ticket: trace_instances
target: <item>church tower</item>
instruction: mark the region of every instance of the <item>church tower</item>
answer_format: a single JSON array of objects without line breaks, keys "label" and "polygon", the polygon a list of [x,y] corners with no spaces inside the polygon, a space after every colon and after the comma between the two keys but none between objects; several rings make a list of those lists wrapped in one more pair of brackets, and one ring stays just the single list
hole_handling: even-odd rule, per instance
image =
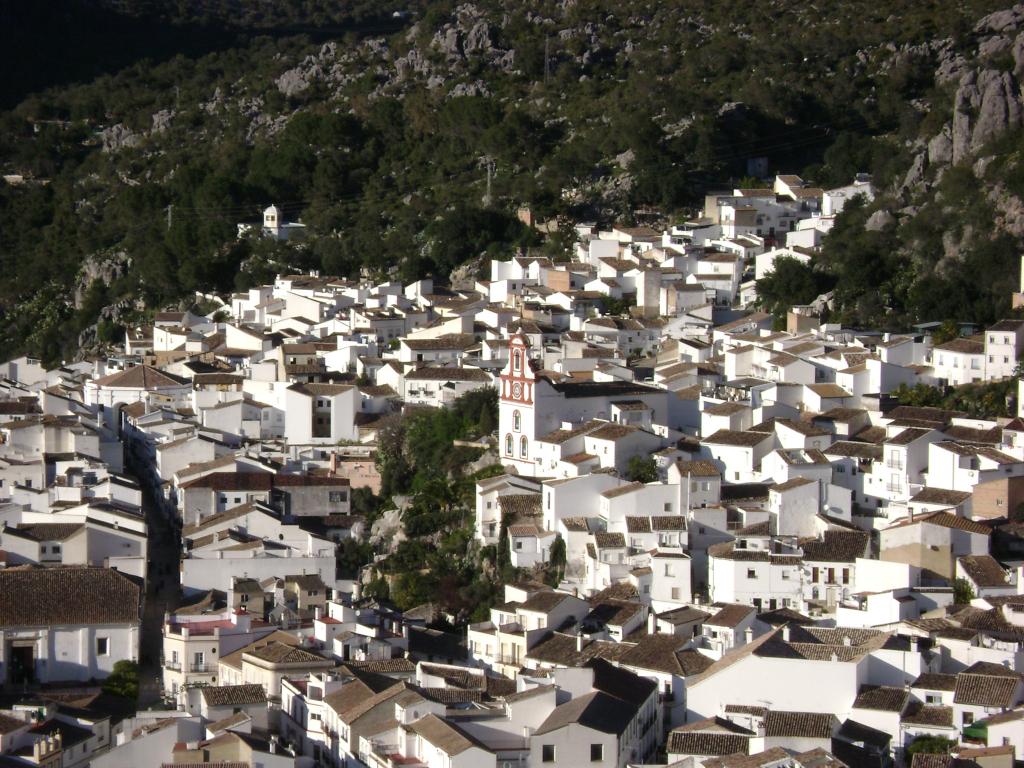
[{"label": "church tower", "polygon": [[500,375],[499,394],[499,453],[503,464],[515,466],[521,475],[535,475],[536,471],[534,451],[535,421],[534,403],[536,380],[528,355],[529,346],[525,337],[519,332],[509,339],[509,359]]}]

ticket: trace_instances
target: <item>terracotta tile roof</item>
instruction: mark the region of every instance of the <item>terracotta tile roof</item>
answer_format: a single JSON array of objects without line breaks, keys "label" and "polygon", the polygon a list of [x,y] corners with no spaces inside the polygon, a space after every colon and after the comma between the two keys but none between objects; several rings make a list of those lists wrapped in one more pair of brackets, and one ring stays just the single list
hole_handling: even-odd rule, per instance
[{"label": "terracotta tile roof", "polygon": [[948,489],[925,487],[910,499],[911,502],[926,504],[939,504],[947,506],[957,506],[970,498],[972,494],[968,492],[957,491]]},{"label": "terracotta tile roof", "polygon": [[267,698],[265,689],[259,684],[242,684],[244,685],[220,686],[209,686],[201,688],[201,695],[208,706],[245,705],[266,703]]},{"label": "terracotta tile roof", "polygon": [[909,692],[902,687],[862,685],[853,704],[853,708],[897,712],[901,713],[906,707],[909,700]]},{"label": "terracotta tile roof", "polygon": [[749,754],[750,742],[750,736],[730,733],[682,732],[677,730],[670,732],[666,751],[674,755],[718,756],[729,755],[736,753]]},{"label": "terracotta tile roof", "polygon": [[914,701],[900,720],[905,724],[947,727],[953,727],[953,712],[952,707],[944,706],[928,706]]},{"label": "terracotta tile roof", "polygon": [[770,434],[762,432],[742,431],[738,431],[723,429],[702,440],[701,442],[720,445],[743,446],[753,446],[758,445],[766,440],[772,438]]},{"label": "terracotta tile roof", "polygon": [[954,695],[954,703],[959,704],[1003,708],[1009,708],[1015,703],[1014,695],[1021,682],[1021,675],[999,665],[983,662],[979,662],[958,674]]},{"label": "terracotta tile roof", "polygon": [[871,443],[866,442],[844,441],[838,441],[822,451],[827,455],[847,457],[861,459],[881,460],[883,456],[883,450],[881,446]]},{"label": "terracotta tile roof", "polygon": [[730,628],[735,628],[745,619],[753,613],[755,609],[751,606],[736,604],[728,604],[719,606],[719,610],[704,623],[711,626]]},{"label": "terracotta tile roof", "polygon": [[18,525],[15,531],[22,534],[26,537],[39,542],[52,541],[63,541],[86,527],[81,523],[23,523]]},{"label": "terracotta tile roof", "polygon": [[834,715],[827,713],[784,711],[770,709],[765,718],[765,736],[769,738],[777,737],[788,738],[818,738],[823,739],[831,737],[838,723]]},{"label": "terracotta tile roof", "polygon": [[956,682],[956,674],[932,673],[922,673],[911,685],[911,687],[927,690],[947,691],[951,692],[955,690]]},{"label": "terracotta tile roof", "polygon": [[628,533],[647,533],[651,532],[651,521],[649,517],[626,516],[625,520]]},{"label": "terracotta tile roof", "polygon": [[712,462],[705,460],[695,460],[691,461],[679,460],[676,463],[676,468],[682,476],[709,477],[721,477],[721,473],[718,469]]},{"label": "terracotta tile roof", "polygon": [[927,523],[953,529],[957,529],[983,535],[991,535],[991,529],[987,526],[978,522],[942,511],[936,512],[924,515],[915,515],[913,519],[905,518],[893,524],[889,528],[896,528],[910,525]]},{"label": "terracotta tile roof", "polygon": [[958,562],[971,580],[979,587],[1002,587],[1008,584],[1007,574],[1000,564],[990,555],[970,555],[958,558]]},{"label": "terracotta tile roof", "polygon": [[621,533],[597,532],[594,535],[596,546],[601,549],[612,548],[624,548],[626,545],[624,535]]},{"label": "terracotta tile roof", "polygon": [[115,388],[144,389],[148,391],[157,389],[179,387],[189,384],[188,380],[147,365],[139,365],[93,380],[95,385],[104,387]]},{"label": "terracotta tile roof", "polygon": [[807,539],[799,541],[803,551],[804,561],[821,562],[837,562],[852,563],[859,557],[864,557],[870,546],[870,534],[866,532],[850,531],[826,530],[823,534],[822,539]]},{"label": "terracotta tile roof", "polygon": [[288,644],[277,642],[273,642],[251,650],[246,650],[246,654],[267,662],[281,664],[304,664],[331,663],[331,661],[319,655]]},{"label": "terracotta tile roof", "polygon": [[106,624],[136,624],[140,619],[141,587],[117,571],[102,568],[70,567],[47,569],[0,569],[0,595],[10,596],[17,595],[19,599],[0,599],[0,628],[34,626]]}]

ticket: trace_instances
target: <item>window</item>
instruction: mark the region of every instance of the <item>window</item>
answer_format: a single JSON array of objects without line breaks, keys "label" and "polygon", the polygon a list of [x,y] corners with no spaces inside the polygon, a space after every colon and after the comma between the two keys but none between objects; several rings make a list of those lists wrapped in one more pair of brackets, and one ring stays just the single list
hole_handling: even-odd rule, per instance
[{"label": "window", "polygon": [[105,656],[109,655],[109,639],[105,637],[96,637],[96,656]]},{"label": "window", "polygon": [[542,747],[542,762],[547,763],[554,763],[556,760],[556,754],[555,745],[551,744],[544,744]]},{"label": "window", "polygon": [[937,694],[926,694],[925,699],[925,703],[928,705],[941,705],[941,695]]},{"label": "window", "polygon": [[520,458],[527,458],[528,454],[528,441],[526,436],[522,436],[520,442]]},{"label": "window", "polygon": [[513,438],[510,432],[509,434],[506,435],[505,446],[505,451],[506,455],[511,456],[513,455]]},{"label": "window", "polygon": [[842,584],[846,585],[850,583],[850,576],[849,569],[845,568],[842,571]]},{"label": "window", "polygon": [[754,569],[747,569],[747,578],[750,579],[756,579],[757,577],[756,570]]},{"label": "window", "polygon": [[329,491],[328,495],[328,499],[329,503],[343,503],[347,501],[347,491]]},{"label": "window", "polygon": [[971,725],[974,721],[974,714],[968,711],[964,711],[962,715],[962,725],[965,726]]},{"label": "window", "polygon": [[515,432],[521,432],[521,415],[518,410],[513,413],[513,428]]},{"label": "window", "polygon": [[519,350],[513,353],[513,370],[517,372],[521,370],[522,366],[522,354]]},{"label": "window", "polygon": [[665,563],[664,568],[664,575],[667,577],[674,577],[674,569],[673,564],[669,563]]},{"label": "window", "polygon": [[678,601],[680,598],[680,589],[677,587],[671,587],[671,599],[674,601]]},{"label": "window", "polygon": [[523,541],[521,540],[516,540],[515,545],[515,549],[518,551],[522,550],[523,546]]},{"label": "window", "polygon": [[789,580],[790,578],[790,574],[788,570],[784,570],[781,572],[781,576],[782,580]]},{"label": "window", "polygon": [[603,761],[603,744],[590,744],[590,760],[593,762],[599,762]]}]

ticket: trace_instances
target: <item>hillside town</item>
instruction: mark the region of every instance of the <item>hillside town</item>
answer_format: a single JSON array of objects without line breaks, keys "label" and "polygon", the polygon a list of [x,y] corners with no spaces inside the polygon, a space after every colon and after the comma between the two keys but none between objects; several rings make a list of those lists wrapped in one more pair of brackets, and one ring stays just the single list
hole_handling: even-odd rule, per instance
[{"label": "hillside town", "polygon": [[[227,296],[201,295],[188,311],[162,311],[129,332],[115,353],[48,369],[25,356],[0,366],[0,766],[156,768],[167,765],[476,768],[679,766],[686,768],[1011,768],[1024,757],[1024,396],[1017,363],[1024,353],[1024,318],[1008,318],[985,328],[963,324],[945,341],[931,322],[896,333],[864,332],[828,321],[829,294],[775,317],[760,306],[757,287],[785,259],[808,263],[846,203],[875,194],[868,176],[829,191],[781,174],[768,187],[707,194],[701,216],[664,229],[575,223],[571,254],[562,261],[526,253],[487,263],[462,285],[280,273],[272,283]],[[477,454],[468,553],[497,552],[514,575],[476,617],[433,602],[401,608],[367,587],[389,577],[378,565],[401,539],[406,497],[384,498],[385,512],[368,517],[362,499],[383,494],[379,456],[396,421],[454,406],[482,391],[498,398],[491,432],[466,441]],[[997,413],[901,403],[900,392],[1009,383]],[[304,227],[270,205],[261,222],[239,224],[239,238],[272,238],[301,248]],[[104,684],[129,662],[138,670],[138,706],[123,706]],[[350,546],[372,544],[373,556],[350,573],[340,562]]]}]

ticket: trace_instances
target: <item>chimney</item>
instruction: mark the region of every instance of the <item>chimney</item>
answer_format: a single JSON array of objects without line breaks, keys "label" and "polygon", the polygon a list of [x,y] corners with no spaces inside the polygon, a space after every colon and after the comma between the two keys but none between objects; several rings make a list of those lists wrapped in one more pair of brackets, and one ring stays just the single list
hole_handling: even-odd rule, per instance
[{"label": "chimney", "polygon": [[836,653],[833,651],[830,656],[830,661],[834,663],[838,661],[838,657]]},{"label": "chimney", "polygon": [[851,640],[849,636],[848,635],[844,635],[842,639],[844,647],[850,647],[851,645]]},{"label": "chimney", "polygon": [[744,635],[745,643],[750,644],[753,639],[753,631],[751,627],[747,627],[744,631]]},{"label": "chimney", "polygon": [[918,653],[918,640],[917,636],[911,635],[909,642],[909,648],[911,653]]},{"label": "chimney", "polygon": [[278,742],[278,736],[275,734],[271,734],[269,740],[269,752],[272,754],[277,754]]},{"label": "chimney", "polygon": [[314,620],[320,620],[321,618],[322,610],[320,606],[315,606],[314,609]]},{"label": "chimney", "polygon": [[330,470],[329,472],[331,477],[335,477],[337,473],[337,452],[332,452],[330,459]]},{"label": "chimney", "polygon": [[584,644],[583,641],[583,637],[582,632],[577,632],[576,639],[576,649],[577,653],[582,652]]},{"label": "chimney", "polygon": [[784,642],[790,642],[790,628],[788,624],[784,624],[782,628],[782,638]]},{"label": "chimney", "polygon": [[648,634],[652,635],[656,634],[657,626],[656,622],[657,616],[654,611],[650,611],[648,615]]}]

